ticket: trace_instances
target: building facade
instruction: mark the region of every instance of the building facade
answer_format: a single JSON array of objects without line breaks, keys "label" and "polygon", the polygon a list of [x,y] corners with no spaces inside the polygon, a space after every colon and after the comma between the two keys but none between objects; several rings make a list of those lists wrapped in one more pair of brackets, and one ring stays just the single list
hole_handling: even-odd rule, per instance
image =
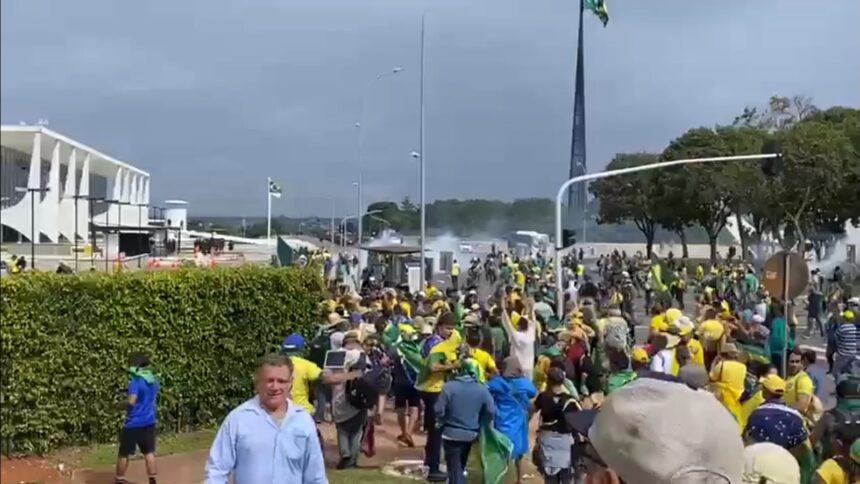
[{"label": "building facade", "polygon": [[31,240],[31,233],[36,233],[32,241],[56,243],[80,241],[90,241],[90,221],[96,227],[136,228],[148,226],[150,175],[144,171],[42,126],[4,126],[0,127],[0,223],[3,227],[3,240]]}]

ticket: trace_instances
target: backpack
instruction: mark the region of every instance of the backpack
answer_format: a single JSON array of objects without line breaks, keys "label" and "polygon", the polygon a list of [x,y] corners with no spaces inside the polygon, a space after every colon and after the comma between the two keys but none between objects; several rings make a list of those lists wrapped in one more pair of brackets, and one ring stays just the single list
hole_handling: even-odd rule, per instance
[{"label": "backpack", "polygon": [[321,368],[324,366],[325,357],[327,352],[331,349],[331,340],[329,332],[322,332],[310,341],[308,359]]},{"label": "backpack", "polygon": [[369,410],[377,405],[379,396],[386,393],[391,386],[392,378],[390,371],[386,368],[378,367],[372,367],[364,372],[359,378],[347,382],[345,390],[347,402],[355,408]]}]

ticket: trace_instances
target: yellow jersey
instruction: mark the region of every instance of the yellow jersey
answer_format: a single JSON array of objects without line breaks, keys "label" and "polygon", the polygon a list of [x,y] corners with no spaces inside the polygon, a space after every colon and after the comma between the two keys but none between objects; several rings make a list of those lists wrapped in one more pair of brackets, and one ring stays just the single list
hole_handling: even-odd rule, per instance
[{"label": "yellow jersey", "polygon": [[804,371],[800,371],[799,373],[791,377],[786,380],[786,389],[784,393],[784,400],[787,405],[794,406],[798,399],[798,395],[803,394],[811,397],[814,393],[814,385],[810,376]]},{"label": "yellow jersey", "polygon": [[311,384],[320,378],[322,371],[315,363],[298,356],[290,356],[294,367],[293,372],[293,381],[291,393],[291,398],[292,402],[303,407],[313,416],[315,410],[313,405],[309,402],[310,388]]},{"label": "yellow jersey", "polygon": [[492,356],[481,348],[473,348],[471,352],[473,358],[478,364],[480,371],[478,380],[482,383],[486,383],[488,375],[497,373],[497,370],[495,362]]},{"label": "yellow jersey", "polygon": [[831,458],[824,461],[816,471],[816,475],[823,484],[849,484],[849,478],[843,468],[839,465],[837,461]]}]

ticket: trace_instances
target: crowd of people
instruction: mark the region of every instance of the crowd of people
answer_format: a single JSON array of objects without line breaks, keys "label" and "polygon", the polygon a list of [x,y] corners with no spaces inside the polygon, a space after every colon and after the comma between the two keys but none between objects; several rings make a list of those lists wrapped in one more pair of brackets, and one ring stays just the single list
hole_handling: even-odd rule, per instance
[{"label": "crowd of people", "polygon": [[[521,483],[529,460],[546,483],[843,483],[860,482],[860,301],[836,280],[814,273],[806,299],[807,334],[797,334],[800,300],[788,306],[769,297],[753,267],[727,260],[713,267],[687,267],[686,261],[668,259],[659,264],[618,253],[600,259],[595,275],[574,255],[564,259],[563,291],[555,292],[550,259],[541,255],[520,258],[499,252],[478,264],[486,281],[495,276],[495,284],[441,288],[429,283],[417,292],[371,278],[347,285],[341,276],[332,280],[329,297],[320,303],[320,331],[311,339],[295,333],[284,338],[281,354],[262,358],[256,374],[257,396],[235,409],[219,428],[206,469],[207,483],[225,483],[231,474],[237,484],[264,482],[327,482],[320,425],[335,424],[339,470],[357,467],[362,457],[375,454],[375,428],[392,408],[397,418],[399,444],[410,449],[423,443],[425,475],[430,482],[465,483],[470,469],[482,469],[484,482],[498,483],[512,468]],[[827,365],[818,364],[817,352],[798,343],[814,331],[827,337]],[[835,383],[835,407],[825,408],[828,384],[830,377]],[[563,298],[561,315],[555,311],[557,293]],[[328,268],[342,267],[343,262],[328,261]],[[647,327],[647,334],[637,334],[636,327]]]}]

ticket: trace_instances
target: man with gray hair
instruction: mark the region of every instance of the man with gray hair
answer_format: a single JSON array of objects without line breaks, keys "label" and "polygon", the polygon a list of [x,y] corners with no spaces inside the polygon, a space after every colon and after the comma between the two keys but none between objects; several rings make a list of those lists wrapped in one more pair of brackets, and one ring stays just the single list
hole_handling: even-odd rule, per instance
[{"label": "man with gray hair", "polygon": [[205,470],[205,484],[227,484],[232,476],[234,484],[256,484],[266,482],[300,482],[304,484],[327,484],[323,456],[313,418],[302,406],[295,404],[289,400],[293,374],[293,363],[287,355],[268,355],[259,360],[254,378],[257,395],[232,411],[223,422],[211,447]]}]

